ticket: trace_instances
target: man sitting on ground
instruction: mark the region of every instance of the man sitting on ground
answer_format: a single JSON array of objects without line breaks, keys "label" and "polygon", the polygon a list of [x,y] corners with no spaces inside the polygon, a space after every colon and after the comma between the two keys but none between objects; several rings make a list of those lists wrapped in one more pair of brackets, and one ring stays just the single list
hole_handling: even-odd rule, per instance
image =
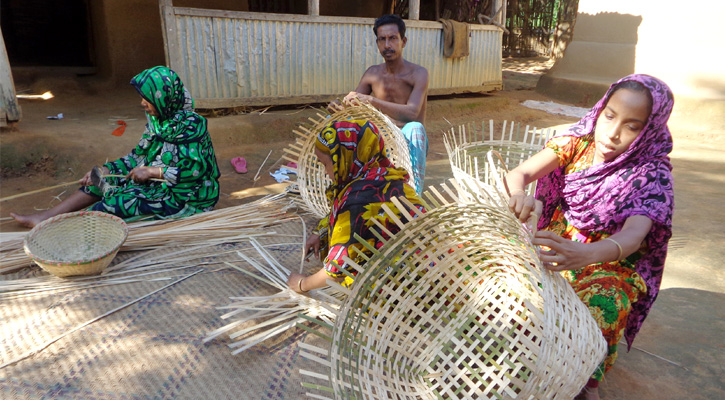
[{"label": "man sitting on ground", "polygon": [[356,100],[369,103],[387,115],[401,128],[409,146],[416,192],[422,193],[425,173],[425,164],[428,147],[428,139],[423,125],[425,116],[429,78],[425,68],[405,60],[402,53],[407,42],[405,22],[398,15],[384,15],[376,20],[373,27],[378,48],[385,62],[368,68],[362,77],[356,89],[343,98],[345,103],[351,103]]}]

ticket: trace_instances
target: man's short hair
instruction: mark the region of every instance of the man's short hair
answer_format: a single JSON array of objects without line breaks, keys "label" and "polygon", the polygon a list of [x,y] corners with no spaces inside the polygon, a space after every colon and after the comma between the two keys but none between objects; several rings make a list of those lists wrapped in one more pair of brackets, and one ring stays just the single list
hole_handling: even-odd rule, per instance
[{"label": "man's short hair", "polygon": [[385,25],[392,24],[397,24],[401,39],[405,37],[406,26],[403,20],[400,16],[393,14],[388,14],[380,17],[375,20],[373,29],[377,38],[377,33],[378,27]]}]

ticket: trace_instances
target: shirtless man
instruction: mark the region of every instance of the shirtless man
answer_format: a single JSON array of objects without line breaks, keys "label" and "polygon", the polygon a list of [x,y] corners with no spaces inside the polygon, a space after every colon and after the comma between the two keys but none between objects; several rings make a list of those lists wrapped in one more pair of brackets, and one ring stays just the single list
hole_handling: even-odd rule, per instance
[{"label": "shirtless man", "polygon": [[428,140],[423,125],[425,117],[429,79],[427,70],[423,67],[405,60],[401,54],[407,42],[404,22],[398,15],[384,15],[376,20],[373,27],[376,37],[377,46],[385,62],[368,68],[362,77],[355,91],[351,92],[342,100],[347,104],[356,100],[369,103],[390,117],[401,129],[408,143],[410,152],[416,191],[422,193],[425,173],[425,164],[428,147]]}]

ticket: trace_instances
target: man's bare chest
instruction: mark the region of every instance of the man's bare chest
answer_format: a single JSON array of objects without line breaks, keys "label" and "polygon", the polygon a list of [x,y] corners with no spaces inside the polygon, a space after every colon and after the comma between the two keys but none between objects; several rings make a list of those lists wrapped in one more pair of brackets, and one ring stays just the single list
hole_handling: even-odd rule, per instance
[{"label": "man's bare chest", "polygon": [[379,80],[372,85],[372,91],[375,96],[380,99],[397,103],[407,103],[414,86],[413,83],[405,79],[395,78],[384,78]]}]

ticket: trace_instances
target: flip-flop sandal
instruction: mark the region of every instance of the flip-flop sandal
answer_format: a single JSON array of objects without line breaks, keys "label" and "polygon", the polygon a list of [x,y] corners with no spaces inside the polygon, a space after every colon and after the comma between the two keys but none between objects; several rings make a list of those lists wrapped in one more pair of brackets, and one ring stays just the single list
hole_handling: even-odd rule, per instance
[{"label": "flip-flop sandal", "polygon": [[247,167],[247,162],[245,158],[243,157],[236,157],[231,159],[231,163],[237,173],[243,174],[248,172]]}]

